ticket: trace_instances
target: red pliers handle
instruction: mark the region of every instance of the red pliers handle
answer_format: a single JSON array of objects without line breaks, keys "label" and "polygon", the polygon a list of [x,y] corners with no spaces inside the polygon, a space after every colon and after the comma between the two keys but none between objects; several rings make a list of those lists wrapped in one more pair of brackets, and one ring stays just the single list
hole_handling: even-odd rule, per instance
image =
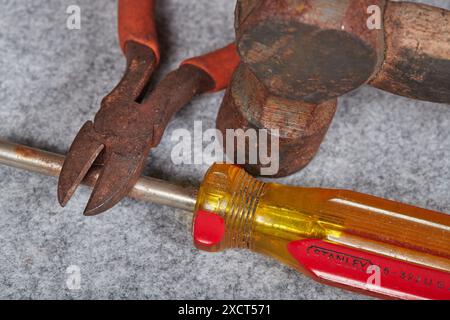
[{"label": "red pliers handle", "polygon": [[231,81],[232,76],[240,61],[240,60],[235,43],[232,43],[225,47],[205,55],[185,60],[181,65],[192,65],[202,70],[210,76],[215,82],[212,92],[220,91],[228,87]]},{"label": "red pliers handle", "polygon": [[[120,45],[123,51],[126,52],[126,42],[133,41],[145,45],[153,50],[157,64],[160,60],[160,50],[158,42],[155,19],[155,0],[119,0],[119,35]],[[223,48],[205,55],[185,60],[181,65],[192,65],[206,72],[215,82],[214,88],[210,91],[219,91],[225,89],[231,80],[232,75],[240,61],[235,44],[233,43]]]},{"label": "red pliers handle", "polygon": [[118,32],[120,45],[124,53],[126,52],[126,42],[131,41],[147,46],[153,50],[157,64],[160,60],[160,50],[158,42],[155,15],[156,0],[119,0],[118,5]]}]

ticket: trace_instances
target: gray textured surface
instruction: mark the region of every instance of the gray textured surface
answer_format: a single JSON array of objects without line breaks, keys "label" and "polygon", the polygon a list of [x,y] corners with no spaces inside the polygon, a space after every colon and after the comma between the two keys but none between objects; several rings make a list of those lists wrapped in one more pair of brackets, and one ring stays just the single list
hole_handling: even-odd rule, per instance
[{"label": "gray textured surface", "polygon": [[[56,199],[56,180],[0,166],[0,298],[175,298],[179,299],[198,298],[341,299],[362,298],[356,295],[317,284],[272,260],[245,252],[233,251],[213,255],[196,251],[191,245],[189,216],[180,211],[126,200],[107,214],[94,218],[84,218],[81,213],[89,195],[88,190],[82,189],[65,210],[59,208]],[[59,152],[65,152],[80,126],[94,115],[101,98],[120,78],[124,62],[117,43],[115,1],[63,0],[46,1],[0,0],[0,137]],[[369,88],[363,88],[341,99],[338,113],[318,156],[305,171],[283,180],[291,184],[347,188],[450,213],[449,181],[450,135],[450,110],[447,106],[409,100]],[[163,72],[173,68],[184,58],[201,53],[225,44],[233,38],[233,0],[162,0],[159,10],[159,27],[164,46]],[[194,120],[201,119],[211,128],[222,96],[217,94],[198,99],[178,115],[161,145],[152,155],[146,173],[165,179],[197,182],[206,170],[205,166],[174,166],[168,159],[171,147],[170,132],[176,128],[191,128]],[[82,10],[82,30],[67,31],[65,10],[69,4],[79,4]],[[69,291],[66,287],[66,268],[70,265],[80,265],[82,278],[81,291]],[[449,0],[427,1],[449,9]]]}]

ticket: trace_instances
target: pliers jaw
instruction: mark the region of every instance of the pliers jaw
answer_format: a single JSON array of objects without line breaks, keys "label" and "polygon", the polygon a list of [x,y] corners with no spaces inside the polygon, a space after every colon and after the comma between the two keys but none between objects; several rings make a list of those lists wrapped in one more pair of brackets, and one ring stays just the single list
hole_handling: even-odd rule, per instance
[{"label": "pliers jaw", "polygon": [[106,148],[102,154],[104,157],[102,161],[99,177],[84,212],[85,215],[90,216],[96,215],[110,209],[126,196],[136,183],[140,176],[152,144],[144,140],[138,141],[132,141],[128,142],[128,146],[132,146],[134,150],[127,151],[128,148],[125,146],[114,152],[114,147]]},{"label": "pliers jaw", "polygon": [[72,144],[64,162],[62,170],[59,177],[58,186],[58,199],[60,204],[64,207],[69,201],[87,174],[94,162],[103,150],[105,146],[97,139],[97,135],[93,127],[93,123],[88,120],[83,126],[78,133]]},{"label": "pliers jaw", "polygon": [[156,65],[156,58],[151,49],[138,43],[131,41],[126,44],[127,64],[127,69],[120,83],[102,102],[101,108],[95,118],[94,122],[89,121],[81,129],[73,142],[63,166],[59,180],[58,189],[58,198],[61,205],[65,206],[73,195],[79,185],[94,164],[99,166],[99,178],[95,186],[85,211],[85,215],[96,215],[112,207],[127,195],[138,179],[152,145],[153,133],[153,123],[147,119],[143,109],[137,101],[142,97],[149,82]]}]

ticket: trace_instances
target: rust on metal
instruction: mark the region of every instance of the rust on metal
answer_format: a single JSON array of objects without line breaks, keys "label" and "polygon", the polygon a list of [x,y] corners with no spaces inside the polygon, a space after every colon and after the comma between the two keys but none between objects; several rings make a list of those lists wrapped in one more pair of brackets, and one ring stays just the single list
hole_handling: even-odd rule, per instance
[{"label": "rust on metal", "polygon": [[318,104],[340,96],[368,82],[378,70],[383,60],[384,37],[382,30],[368,30],[367,25],[367,8],[371,5],[378,5],[383,9],[385,0],[322,0],[318,1],[308,0],[261,0],[257,6],[253,5],[252,9],[243,9],[248,5],[246,1],[240,1],[238,12],[251,12],[244,18],[239,18],[237,32],[238,48],[243,60],[273,95]]},{"label": "rust on metal", "polygon": [[143,116],[152,121],[150,121],[154,126],[154,136],[152,142],[152,147],[158,145],[170,120],[179,110],[193,99],[193,97],[201,93],[207,92],[214,88],[215,82],[208,74],[198,67],[188,64],[183,64],[178,69],[167,74],[163,80],[158,84],[150,95],[148,100],[143,105]]},{"label": "rust on metal", "polygon": [[[268,129],[269,139],[279,138],[279,165],[280,169],[274,177],[283,177],[294,173],[305,167],[315,156],[335,114],[337,103],[335,99],[323,103],[319,105],[278,97],[270,94],[246,65],[242,64],[236,72],[232,83],[226,94],[218,114],[216,125],[226,138],[226,129],[241,129],[245,131],[249,129]],[[244,169],[255,175],[260,175],[262,166],[259,160],[258,164],[247,163]],[[252,148],[259,149],[259,143],[253,146],[246,140],[246,160],[250,159],[248,155]],[[234,140],[234,160],[237,161],[237,144]],[[270,133],[272,129],[279,129],[279,136],[274,136]],[[223,147],[226,150],[228,140],[224,139]],[[270,144],[268,144],[268,152],[271,153]],[[253,150],[254,154],[259,154]]]},{"label": "rust on metal", "polygon": [[[194,211],[196,203],[197,187],[189,185],[179,185],[148,177],[143,176],[137,182],[128,195],[130,197],[134,199],[169,206],[190,212]],[[0,163],[8,166],[42,174],[48,176],[59,177],[65,157],[62,155],[17,144],[0,139]],[[94,166],[88,173],[82,182],[82,184],[90,187],[94,187],[98,178],[99,168]]]},{"label": "rust on metal", "polygon": [[135,42],[129,41],[126,46],[127,68],[123,78],[114,90],[103,99],[100,109],[95,118],[94,122],[89,121],[82,128],[76,137],[70,149],[59,179],[58,190],[58,198],[61,205],[65,206],[95,161],[104,167],[86,208],[86,214],[96,214],[111,207],[127,193],[139,177],[140,173],[133,175],[132,171],[137,172],[143,165],[142,154],[148,150],[148,142],[152,137],[152,131],[145,127],[145,120],[140,116],[138,100],[148,83],[156,65],[155,55],[151,49]]},{"label": "rust on metal", "polygon": [[[257,1],[239,0],[236,12],[236,29],[238,48],[243,60],[273,95],[313,103],[319,103],[338,97],[367,83],[387,91],[411,98],[443,103],[450,103],[450,11],[424,4],[378,0],[261,0]],[[367,24],[369,16],[367,8],[374,5],[380,8],[381,28],[370,29]]]},{"label": "rust on metal", "polygon": [[[450,11],[425,5],[402,2],[396,3],[385,0],[237,0],[235,23],[237,43],[242,62],[226,95],[218,115],[217,126],[222,131],[231,128],[280,129],[280,176],[296,172],[308,164],[316,153],[333,118],[336,108],[336,98],[365,84],[369,84],[393,93],[413,98],[446,103],[450,103]],[[381,28],[369,28],[367,22],[369,15],[367,9],[374,4],[380,8]],[[259,173],[260,165],[247,164],[246,169],[255,174]]]},{"label": "rust on metal", "polygon": [[126,44],[127,69],[120,83],[102,102],[100,111],[96,115],[94,122],[87,122],[82,128],[75,139],[69,151],[60,176],[58,188],[58,197],[62,206],[66,205],[78,186],[89,172],[90,168],[94,165],[99,169],[99,176],[85,211],[85,215],[94,215],[109,209],[127,195],[139,178],[146,159],[150,150],[158,144],[171,117],[188,101],[198,92],[214,85],[213,80],[201,70],[191,66],[182,66],[176,71],[168,75],[158,86],[145,102],[141,102],[144,95],[155,66],[155,57],[151,49],[138,43],[131,41]]}]

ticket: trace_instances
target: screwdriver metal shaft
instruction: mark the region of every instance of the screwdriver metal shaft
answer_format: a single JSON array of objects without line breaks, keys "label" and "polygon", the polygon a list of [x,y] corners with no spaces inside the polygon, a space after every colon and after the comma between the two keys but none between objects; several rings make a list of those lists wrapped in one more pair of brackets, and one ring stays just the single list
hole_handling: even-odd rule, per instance
[{"label": "screwdriver metal shaft", "polygon": [[[172,207],[188,211],[193,213],[196,202],[196,197],[197,189],[193,187],[184,187],[160,180],[148,177],[141,177],[129,194],[129,197],[134,199]],[[17,144],[2,140],[0,140],[0,164],[42,174],[48,176],[58,177],[60,173],[65,157],[61,155]],[[98,171],[94,167],[89,173],[83,182],[83,184],[93,188],[98,177]]]}]

